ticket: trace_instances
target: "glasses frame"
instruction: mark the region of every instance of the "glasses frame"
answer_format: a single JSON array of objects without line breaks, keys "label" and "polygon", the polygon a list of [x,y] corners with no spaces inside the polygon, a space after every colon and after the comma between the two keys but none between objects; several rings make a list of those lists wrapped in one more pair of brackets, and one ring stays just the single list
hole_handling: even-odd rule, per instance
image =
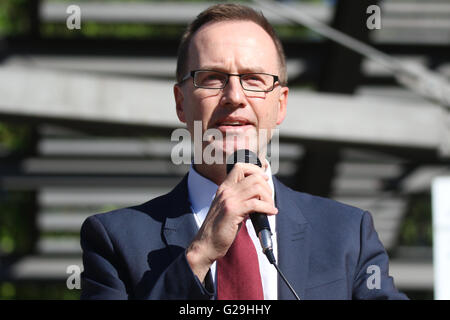
[{"label": "glasses frame", "polygon": [[[242,89],[246,91],[257,92],[272,92],[275,88],[276,82],[280,83],[279,76],[267,73],[259,72],[253,72],[241,74],[233,74],[215,70],[203,69],[199,69],[197,70],[193,70],[184,76],[179,84],[183,82],[192,77],[193,81],[194,87],[199,88],[215,90],[220,90],[225,88],[229,82],[230,76],[235,76],[239,77],[240,82]],[[257,90],[245,89],[242,81],[242,77],[251,74],[269,75],[273,77],[273,82],[270,90]],[[219,88],[215,88],[200,86],[195,83],[195,74],[198,72],[216,72],[227,76],[226,81],[223,86]]]}]

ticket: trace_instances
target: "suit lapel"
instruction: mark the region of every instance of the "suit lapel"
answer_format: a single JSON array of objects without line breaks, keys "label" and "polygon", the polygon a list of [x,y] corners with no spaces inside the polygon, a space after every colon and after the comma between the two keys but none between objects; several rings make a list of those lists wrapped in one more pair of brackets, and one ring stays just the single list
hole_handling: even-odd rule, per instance
[{"label": "suit lapel", "polygon": [[[188,174],[186,174],[183,179],[168,196],[168,202],[165,207],[169,208],[162,231],[163,236],[173,260],[180,255],[189,245],[198,231],[198,227],[191,209],[188,192],[187,181]],[[214,287],[211,273],[209,271],[205,280],[206,284],[206,287],[212,288]]]},{"label": "suit lapel", "polygon": [[188,174],[186,174],[182,181],[168,194],[167,214],[162,232],[165,240],[174,259],[180,252],[180,248],[186,249],[198,231],[198,228],[194,216],[190,207],[188,194],[187,181]]},{"label": "suit lapel", "polygon": [[[279,209],[276,220],[278,254],[278,263],[281,270],[295,290],[301,299],[303,299],[309,268],[310,226],[293,199],[294,193],[275,178],[273,177],[276,207]],[[278,277],[278,299],[283,300],[296,299],[280,277]]]}]

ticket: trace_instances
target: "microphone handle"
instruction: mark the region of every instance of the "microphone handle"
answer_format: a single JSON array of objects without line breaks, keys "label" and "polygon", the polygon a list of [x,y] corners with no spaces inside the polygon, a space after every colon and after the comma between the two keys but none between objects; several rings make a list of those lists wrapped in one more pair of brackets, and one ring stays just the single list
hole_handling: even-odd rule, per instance
[{"label": "microphone handle", "polygon": [[259,235],[260,232],[264,229],[266,229],[270,231],[270,226],[268,220],[267,215],[260,213],[255,212],[250,214],[250,218],[255,229],[256,234]]}]

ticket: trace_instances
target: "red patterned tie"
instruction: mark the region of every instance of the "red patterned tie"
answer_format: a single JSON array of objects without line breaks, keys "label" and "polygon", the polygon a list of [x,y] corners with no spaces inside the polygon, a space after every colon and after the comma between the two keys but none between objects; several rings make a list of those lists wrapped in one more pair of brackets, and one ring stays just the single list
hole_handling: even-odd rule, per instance
[{"label": "red patterned tie", "polygon": [[217,261],[217,296],[218,300],[264,300],[261,278],[257,254],[255,247],[248,233],[246,225],[244,221],[233,243],[225,256]]}]

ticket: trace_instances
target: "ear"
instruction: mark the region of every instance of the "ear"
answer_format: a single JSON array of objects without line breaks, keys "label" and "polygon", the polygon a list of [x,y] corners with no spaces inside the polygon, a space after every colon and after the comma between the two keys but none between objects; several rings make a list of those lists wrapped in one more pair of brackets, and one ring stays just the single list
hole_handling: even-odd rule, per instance
[{"label": "ear", "polygon": [[186,123],[185,113],[184,110],[184,106],[183,101],[184,103],[184,98],[183,93],[181,87],[177,84],[175,84],[173,88],[176,105],[176,112],[179,119],[181,123]]},{"label": "ear", "polygon": [[277,123],[275,124],[279,125],[282,123],[285,118],[287,110],[287,104],[289,88],[287,87],[281,87],[281,90],[279,99],[279,103],[278,107],[279,107],[277,119]]}]

